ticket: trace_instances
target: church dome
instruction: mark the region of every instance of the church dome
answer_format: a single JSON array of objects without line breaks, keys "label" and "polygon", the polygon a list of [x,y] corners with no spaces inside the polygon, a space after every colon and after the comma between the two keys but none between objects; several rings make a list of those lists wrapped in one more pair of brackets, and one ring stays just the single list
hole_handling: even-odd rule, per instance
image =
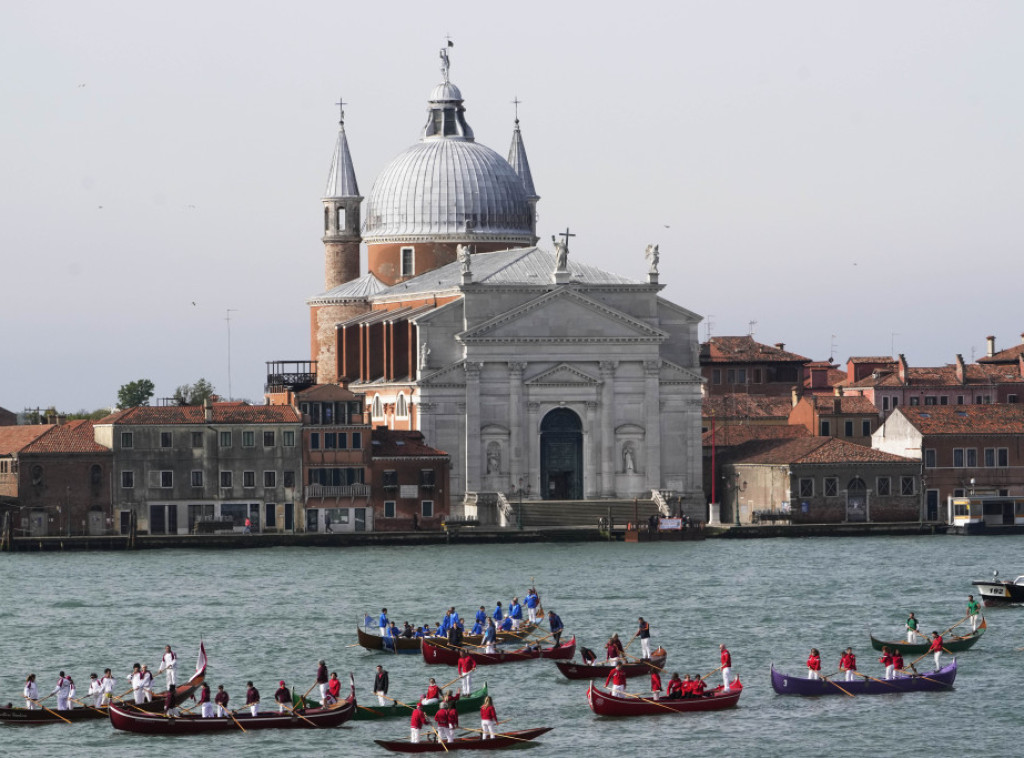
[{"label": "church dome", "polygon": [[396,157],[377,178],[367,199],[363,239],[368,243],[424,241],[506,242],[511,245],[534,244],[533,209],[522,180],[507,160],[489,148],[475,141],[472,130],[465,120],[461,91],[447,80],[433,89],[421,141]]}]

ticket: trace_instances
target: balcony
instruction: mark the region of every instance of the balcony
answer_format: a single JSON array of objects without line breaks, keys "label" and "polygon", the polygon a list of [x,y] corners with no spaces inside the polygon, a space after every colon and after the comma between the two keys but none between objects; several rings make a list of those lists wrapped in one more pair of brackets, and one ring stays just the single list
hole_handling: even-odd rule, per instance
[{"label": "balcony", "polygon": [[267,370],[267,377],[265,387],[265,392],[270,394],[288,391],[297,392],[315,385],[317,378],[317,361],[270,361],[266,362]]},{"label": "balcony", "polygon": [[371,491],[370,485],[364,484],[358,484],[334,486],[315,484],[309,484],[305,489],[306,499],[317,498],[356,498],[354,497],[366,498],[370,497]]}]

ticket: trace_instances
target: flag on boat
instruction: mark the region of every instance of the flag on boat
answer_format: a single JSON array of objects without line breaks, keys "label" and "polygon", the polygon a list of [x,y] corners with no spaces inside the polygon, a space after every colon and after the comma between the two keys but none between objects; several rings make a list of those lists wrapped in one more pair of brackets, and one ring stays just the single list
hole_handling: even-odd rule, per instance
[{"label": "flag on boat", "polygon": [[207,666],[207,656],[205,650],[204,644],[201,640],[197,661],[195,674],[188,680],[190,684],[204,673]]}]

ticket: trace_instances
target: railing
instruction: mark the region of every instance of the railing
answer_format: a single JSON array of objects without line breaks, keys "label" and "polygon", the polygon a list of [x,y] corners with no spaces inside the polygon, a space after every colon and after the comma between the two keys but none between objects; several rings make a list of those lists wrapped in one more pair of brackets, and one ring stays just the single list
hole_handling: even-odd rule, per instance
[{"label": "railing", "polygon": [[651,499],[657,506],[663,517],[671,517],[672,515],[671,510],[663,492],[656,489],[652,489],[651,494]]},{"label": "railing", "polygon": [[316,484],[311,484],[306,486],[306,498],[316,498],[369,497],[371,493],[371,489],[370,485],[364,484],[357,484],[338,486],[332,486]]}]

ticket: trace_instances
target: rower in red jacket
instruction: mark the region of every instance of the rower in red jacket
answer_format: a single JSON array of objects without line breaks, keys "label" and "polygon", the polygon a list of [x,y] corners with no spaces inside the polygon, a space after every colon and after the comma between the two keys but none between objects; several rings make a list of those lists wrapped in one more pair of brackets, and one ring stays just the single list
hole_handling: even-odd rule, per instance
[{"label": "rower in red jacket", "polygon": [[341,688],[341,683],[336,672],[332,672],[328,683],[327,694],[323,704],[327,706],[337,703],[340,698]]},{"label": "rower in red jacket", "polygon": [[420,733],[424,726],[430,723],[430,720],[423,711],[421,706],[418,702],[411,715],[410,728],[410,742],[415,743],[419,743]]},{"label": "rower in red jacket", "polygon": [[451,734],[449,718],[449,711],[447,707],[447,703],[442,703],[440,707],[435,714],[434,719],[436,725],[439,741],[451,741]]},{"label": "rower in red jacket", "polygon": [[435,678],[430,678],[428,688],[426,693],[420,701],[421,704],[426,705],[439,702],[441,694],[440,689],[436,684]]},{"label": "rower in red jacket", "polygon": [[730,688],[731,669],[732,665],[731,659],[731,655],[725,645],[721,643],[720,648],[721,655],[722,673],[724,685],[724,691],[728,692]]},{"label": "rower in red jacket", "polygon": [[626,683],[627,680],[623,664],[620,660],[606,678],[605,686],[608,687],[610,683],[611,694],[615,696],[624,696]]},{"label": "rower in red jacket", "polygon": [[469,655],[467,651],[463,650],[458,661],[457,668],[458,673],[461,679],[461,691],[463,695],[469,695],[472,690],[472,683],[473,671],[476,666],[475,660]]},{"label": "rower in red jacket", "polygon": [[657,700],[660,698],[660,694],[662,690],[662,684],[660,676],[657,670],[651,669],[651,685],[652,699]]},{"label": "rower in red jacket", "polygon": [[684,683],[680,678],[678,673],[674,672],[671,676],[666,691],[668,699],[681,699],[684,695]]},{"label": "rower in red jacket", "polygon": [[943,638],[937,631],[933,631],[929,651],[934,653],[935,671],[939,671],[941,667],[940,660],[943,649]]},{"label": "rower in red jacket", "polygon": [[[904,660],[899,650],[894,648],[892,654],[893,662],[893,666],[894,672],[901,672],[905,667]],[[894,676],[895,679],[895,673]]]},{"label": "rower in red jacket", "polygon": [[807,662],[808,674],[808,679],[820,680],[821,661],[819,652],[816,648],[812,648]]},{"label": "rower in red jacket", "polygon": [[[691,694],[696,697],[701,697],[704,695],[706,688],[706,684],[703,678],[695,674],[695,678],[691,685]],[[728,690],[727,686],[725,689]]]},{"label": "rower in red jacket", "polygon": [[844,653],[840,656],[839,667],[840,671],[845,672],[845,681],[854,681],[856,669],[856,658],[851,648],[848,647]]},{"label": "rower in red jacket", "polygon": [[893,658],[887,646],[883,646],[882,650],[882,654],[878,661],[884,666],[884,679],[893,679]]},{"label": "rower in red jacket", "polygon": [[492,700],[490,696],[486,696],[480,711],[482,739],[494,739],[494,728],[497,724],[496,712]]}]

